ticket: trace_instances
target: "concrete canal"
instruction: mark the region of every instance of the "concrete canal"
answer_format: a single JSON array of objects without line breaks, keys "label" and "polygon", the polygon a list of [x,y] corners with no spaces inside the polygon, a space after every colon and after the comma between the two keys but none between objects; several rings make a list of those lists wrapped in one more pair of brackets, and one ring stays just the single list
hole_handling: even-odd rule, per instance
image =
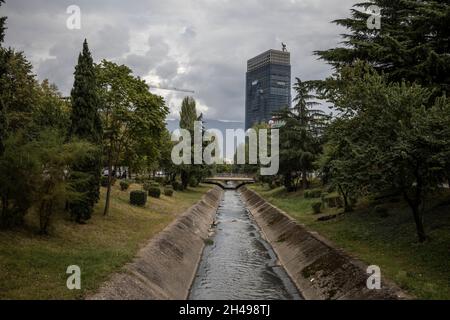
[{"label": "concrete canal", "polygon": [[247,299],[252,300],[297,300],[302,298],[297,289],[282,266],[280,266],[276,255],[268,242],[264,240],[259,228],[246,208],[240,197],[239,192],[235,190],[226,190],[220,206],[217,212],[215,233],[211,239],[211,243],[205,247],[195,280],[190,291],[189,300],[204,300],[208,299],[227,300]]}]

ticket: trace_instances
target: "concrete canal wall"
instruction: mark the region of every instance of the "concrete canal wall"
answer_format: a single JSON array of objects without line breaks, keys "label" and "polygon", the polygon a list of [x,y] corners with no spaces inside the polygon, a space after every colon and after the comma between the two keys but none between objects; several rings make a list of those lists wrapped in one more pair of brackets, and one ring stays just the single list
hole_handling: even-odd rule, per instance
[{"label": "concrete canal wall", "polygon": [[205,241],[209,236],[209,231],[223,195],[223,190],[219,187],[214,187],[195,205],[189,209],[163,231],[150,241],[148,245],[141,249],[133,262],[125,266],[122,272],[113,275],[111,279],[102,286],[99,291],[87,299],[98,300],[181,300],[187,298],[192,283],[205,245]]},{"label": "concrete canal wall", "polygon": [[284,267],[305,299],[402,299],[409,298],[398,287],[382,278],[382,288],[378,290],[369,290],[366,284],[369,274],[367,274],[367,265],[344,252],[317,234],[309,231],[281,210],[270,204],[255,192],[244,187],[239,188],[242,198],[245,203],[279,258],[280,262]]}]

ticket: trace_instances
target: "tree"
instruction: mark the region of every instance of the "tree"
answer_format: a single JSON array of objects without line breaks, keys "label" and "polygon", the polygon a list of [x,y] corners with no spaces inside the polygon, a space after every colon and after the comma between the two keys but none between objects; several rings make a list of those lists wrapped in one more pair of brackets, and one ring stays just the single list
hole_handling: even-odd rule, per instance
[{"label": "tree", "polygon": [[39,174],[43,174],[40,170],[40,164],[26,134],[22,131],[18,131],[9,134],[4,143],[4,151],[0,159],[0,193],[2,206],[0,216],[0,228],[7,228],[19,226],[24,223],[24,218],[35,201],[35,194],[37,186],[34,182],[38,179]]},{"label": "tree", "polygon": [[[7,57],[6,52],[1,45],[4,39],[4,33],[5,29],[6,17],[0,17],[0,92],[4,92],[4,86],[7,62]],[[4,151],[4,140],[6,137],[6,125],[7,127],[6,116],[5,103],[4,98],[2,94],[0,94],[0,157]],[[4,1],[0,0],[0,8]]]},{"label": "tree", "polygon": [[33,121],[33,125],[37,131],[48,128],[52,128],[61,132],[65,136],[67,135],[67,131],[70,127],[71,123],[70,117],[71,113],[70,103],[63,98],[55,85],[50,84],[48,80],[44,80],[37,88],[38,92],[37,104],[33,111],[32,117]]},{"label": "tree", "polygon": [[[4,40],[5,31],[6,27],[5,26],[7,17],[0,17],[0,45]],[[3,2],[4,4],[4,0],[0,0],[0,8],[2,4]]]},{"label": "tree", "polygon": [[314,164],[318,155],[321,151],[321,139],[326,122],[328,118],[324,112],[313,108],[319,103],[311,101],[316,97],[310,93],[311,89],[309,82],[302,82],[298,77],[294,89],[297,93],[294,100],[295,106],[291,109],[286,108],[275,114],[278,121],[282,124],[280,128],[280,173],[283,177],[285,187],[289,191],[294,191],[298,189],[300,181],[303,189],[308,188],[308,174],[314,170]]},{"label": "tree", "polygon": [[31,129],[33,121],[32,116],[36,107],[39,93],[37,82],[33,73],[31,64],[27,61],[22,53],[0,47],[0,182],[0,198],[1,202],[0,227],[11,227],[23,224],[24,218],[33,203],[34,188],[33,179],[37,170],[37,163],[29,149],[29,142],[35,138],[35,132]]},{"label": "tree", "polygon": [[[37,204],[36,206],[40,223],[40,234],[48,234],[48,229],[54,212],[68,201],[72,203],[75,201],[84,201],[85,194],[74,189],[80,182],[73,179],[69,179],[70,171],[68,170],[74,163],[81,162],[92,152],[97,153],[97,149],[87,142],[76,141],[70,142],[65,142],[65,138],[61,131],[49,129],[42,132],[39,138],[31,143],[32,154],[36,157],[39,164],[39,169],[44,174],[37,174],[33,183],[35,186],[35,193],[34,198]],[[91,178],[87,176],[78,175],[78,179],[83,180]]]},{"label": "tree", "polygon": [[160,139],[160,143],[159,150],[160,148],[159,161],[159,166],[164,172],[167,178],[167,183],[171,183],[175,181],[177,173],[177,169],[172,160],[171,157],[172,150],[175,143],[171,141],[171,135],[169,131],[165,129],[162,134]]},{"label": "tree", "polygon": [[[102,127],[99,112],[100,104],[92,56],[91,56],[86,39],[83,44],[83,49],[79,56],[77,65],[74,72],[75,79],[71,95],[72,110],[71,117],[70,137],[84,140],[89,142],[99,149],[97,153],[91,153],[90,157],[84,159],[84,161],[74,164],[73,171],[73,179],[79,182],[74,186],[77,192],[86,192],[86,198],[81,201],[72,201],[69,206],[71,214],[75,218],[77,222],[81,223],[91,217],[95,203],[98,202],[100,194],[101,158]],[[79,179],[79,175],[87,175],[90,177],[83,181]]]},{"label": "tree", "polygon": [[[330,63],[335,67],[350,65],[357,60],[363,60],[369,63],[377,70],[386,74],[388,81],[397,82],[405,80],[411,83],[415,82],[434,90],[433,97],[439,96],[443,93],[450,94],[450,30],[447,25],[450,20],[450,3],[446,1],[429,1],[402,0],[396,1],[374,0],[356,4],[351,11],[351,17],[334,21],[335,23],[346,28],[350,31],[342,36],[344,46],[323,51],[316,52],[322,59]],[[381,10],[381,30],[372,30],[367,27],[367,21],[370,15],[366,10],[372,5],[377,5]]]},{"label": "tree", "polygon": [[427,197],[434,192],[446,177],[448,163],[450,132],[448,125],[450,118],[450,102],[444,97],[433,99],[431,90],[417,85],[391,83],[367,64],[358,61],[354,67],[343,67],[330,79],[326,96],[340,113],[338,119],[332,127],[329,143],[336,151],[331,153],[332,157],[328,164],[332,168],[331,179],[350,191],[367,192],[383,192],[387,190],[394,190],[402,194],[411,209],[416,227],[419,241],[425,241],[426,235],[423,220],[424,208]]},{"label": "tree", "polygon": [[[192,148],[191,152],[193,156],[194,148],[194,143],[193,139],[194,135],[194,125],[196,121],[202,121],[202,115],[198,116],[196,108],[196,102],[194,98],[190,97],[185,97],[182,102],[180,116],[180,128],[190,131]],[[186,189],[194,173],[194,165],[190,164],[183,164],[179,166],[182,188]]]},{"label": "tree", "polygon": [[132,146],[141,150],[148,148],[146,152],[136,153],[136,155],[145,156],[151,155],[151,144],[156,144],[165,128],[165,120],[168,110],[163,99],[150,93],[148,85],[141,79],[133,76],[132,72],[128,67],[103,60],[96,68],[96,73],[101,101],[101,114],[104,131],[103,141],[104,151],[108,173],[108,183],[104,215],[108,215],[113,176],[112,172],[124,158],[128,147]]}]

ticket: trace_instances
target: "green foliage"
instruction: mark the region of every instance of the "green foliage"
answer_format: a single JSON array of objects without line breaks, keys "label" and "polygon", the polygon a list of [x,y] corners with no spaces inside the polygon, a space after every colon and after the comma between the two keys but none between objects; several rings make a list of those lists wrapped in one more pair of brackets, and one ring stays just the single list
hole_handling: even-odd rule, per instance
[{"label": "green foliage", "polygon": [[[101,101],[101,111],[103,127],[105,131],[104,138],[104,152],[107,166],[111,173],[111,168],[119,166],[122,162],[127,161],[129,165],[135,166],[140,163],[152,164],[157,158],[157,151],[158,143],[154,142],[159,140],[165,129],[165,120],[168,110],[163,99],[150,93],[148,86],[142,79],[134,76],[128,67],[104,60],[96,68],[96,73]],[[104,214],[108,214],[110,197],[110,190],[108,190],[106,200]]]},{"label": "green foliage", "polygon": [[305,190],[304,192],[304,196],[306,199],[311,198],[320,198],[322,194],[322,189],[312,189],[310,190]]},{"label": "green foliage", "polygon": [[147,201],[147,192],[142,190],[135,190],[130,192],[130,203],[131,205],[140,206],[144,207],[146,205]]},{"label": "green foliage", "polygon": [[183,186],[181,182],[177,180],[176,180],[172,182],[172,185],[175,191],[182,191],[184,190]]},{"label": "green foliage", "polygon": [[198,186],[199,184],[199,182],[197,178],[195,177],[191,177],[189,181],[189,185],[190,187],[194,187],[194,188]]},{"label": "green foliage", "polygon": [[329,208],[333,208],[342,207],[342,200],[340,196],[331,194],[323,197],[322,202]]},{"label": "green foliage", "polygon": [[23,224],[25,216],[35,200],[35,196],[37,185],[34,181],[38,178],[40,167],[39,159],[35,153],[35,149],[30,144],[23,133],[18,132],[10,135],[4,142],[4,152],[0,159],[0,191],[2,208],[0,218],[0,227],[5,228],[13,227]]},{"label": "green foliage", "polygon": [[[72,112],[70,118],[71,123],[69,133],[71,137],[88,141],[100,149],[102,134],[102,126],[99,113],[100,103],[99,97],[97,91],[97,84],[92,57],[88,47],[86,39],[83,44],[83,49],[79,56],[77,65],[74,72],[75,79],[71,94]],[[88,179],[81,181],[79,180],[74,186],[77,191],[86,193],[86,199],[82,201],[77,201],[71,202],[69,206],[72,217],[78,222],[85,220],[89,220],[92,214],[94,205],[98,202],[100,194],[101,164],[101,153],[98,151],[82,161],[74,164],[73,171],[78,173],[70,178],[78,179],[78,174],[87,175]]]},{"label": "green foliage", "polygon": [[323,202],[315,202],[311,204],[311,206],[313,210],[314,214],[318,214],[321,213],[322,203]]},{"label": "green foliage", "polygon": [[123,180],[121,181],[120,182],[120,187],[122,191],[125,191],[129,189],[130,185],[129,181],[125,181]]},{"label": "green foliage", "polygon": [[[5,28],[6,21],[6,17],[0,17],[0,45],[4,40],[5,31],[6,27]],[[4,0],[0,0],[0,8],[2,4],[3,2],[4,4]]]},{"label": "green foliage", "polygon": [[174,188],[171,186],[165,186],[164,191],[164,195],[170,197],[172,197],[174,193]]},{"label": "green foliage", "polygon": [[312,172],[315,168],[314,164],[321,151],[321,143],[323,130],[328,118],[322,111],[313,108],[318,104],[310,100],[316,98],[310,93],[311,89],[311,85],[298,79],[294,87],[297,94],[295,99],[296,105],[291,109],[284,109],[274,115],[283,124],[280,129],[280,173],[283,177],[283,181],[284,185],[288,191],[296,191],[300,185],[305,190],[309,184],[308,173]]},{"label": "green foliage", "polygon": [[5,49],[0,47],[0,101],[2,106],[4,129],[4,136],[7,136],[7,132],[11,133],[21,130],[30,138],[32,137],[31,131],[34,109],[38,105],[39,91],[39,87],[32,70],[32,65],[26,60],[25,55],[21,52],[17,52],[12,49]]},{"label": "green foliage", "polygon": [[60,131],[65,135],[71,124],[70,116],[71,112],[70,104],[62,98],[61,94],[58,92],[58,88],[54,85],[49,83],[48,80],[44,80],[38,87],[38,97],[36,105],[32,115],[33,121],[36,131],[43,130],[46,128],[53,128]]},{"label": "green foliage", "polygon": [[149,196],[153,197],[154,198],[160,198],[161,194],[161,190],[159,186],[152,186],[148,191]]},{"label": "green foliage", "polygon": [[194,131],[194,122],[198,120],[198,117],[196,107],[196,102],[194,98],[190,97],[185,97],[182,102],[180,116],[180,127],[181,129],[185,129],[192,132]]},{"label": "green foliage", "polygon": [[329,142],[322,163],[323,171],[327,173],[332,184],[336,186],[343,196],[346,208],[350,207],[349,197],[387,190],[396,190],[403,195],[410,206],[416,223],[419,240],[423,242],[426,238],[421,207],[426,199],[447,176],[450,134],[448,123],[450,123],[450,103],[445,97],[439,98],[430,103],[431,91],[418,85],[389,83],[385,77],[377,74],[375,70],[359,61],[354,67],[344,67],[331,79],[327,80],[328,87],[326,96],[341,114],[334,122],[328,132]]},{"label": "green foliage", "polygon": [[[450,3],[446,1],[420,1],[408,0],[396,1],[372,0],[356,4],[351,11],[351,17],[337,20],[333,22],[348,29],[348,33],[342,35],[344,46],[324,51],[316,51],[321,58],[336,67],[353,64],[358,59],[368,62],[378,70],[385,73],[389,82],[400,82],[405,80],[412,83],[417,83],[435,90],[434,94],[438,96],[445,92],[448,96],[450,85],[450,62],[448,41],[450,34],[448,23],[450,19]],[[371,5],[376,5],[381,8],[381,30],[370,30],[367,26],[367,20],[370,14],[365,11]]]},{"label": "green foliage", "polygon": [[[75,180],[72,174],[72,179],[68,179],[69,175],[67,168],[73,164],[82,161],[93,153],[97,152],[96,148],[87,142],[65,142],[65,137],[57,131],[47,131],[41,133],[40,138],[32,143],[35,150],[33,153],[37,155],[43,172],[34,182],[37,186],[36,191],[37,209],[40,219],[40,232],[47,235],[51,217],[57,208],[61,208],[67,201],[71,202],[76,201],[86,201],[86,194],[75,190],[73,186],[80,182]],[[88,179],[88,176],[78,175],[78,179],[83,180]]]},{"label": "green foliage", "polygon": [[159,185],[163,185],[167,182],[165,177],[156,176],[158,177],[154,177],[154,181],[158,183]]},{"label": "green foliage", "polygon": [[[194,125],[196,121],[201,123],[202,134],[204,135],[206,130],[203,125],[203,114],[197,115],[196,104],[195,100],[191,97],[185,97],[182,103],[180,115],[180,128],[190,131],[191,137],[191,159],[194,159]],[[178,166],[177,168],[181,181],[183,190],[189,186],[187,185],[197,186],[199,181],[211,174],[212,168],[204,163],[199,164],[183,164]],[[197,183],[191,183],[192,178],[196,179]],[[203,148],[208,144],[203,141]]]},{"label": "green foliage", "polygon": [[152,180],[148,181],[146,181],[143,185],[143,189],[147,191],[148,191],[153,187],[158,187],[160,186],[159,183],[156,182]]},{"label": "green foliage", "polygon": [[[2,210],[0,220],[1,227],[10,227],[22,224],[24,218],[31,206],[35,204],[40,220],[41,233],[47,233],[51,218],[55,210],[71,200],[84,201],[84,194],[74,191],[73,184],[78,181],[67,177],[73,176],[73,172],[67,170],[68,166],[88,156],[94,149],[90,144],[79,142],[65,142],[65,137],[58,131],[42,131],[34,141],[28,141],[21,132],[14,133],[6,140],[4,153],[0,160],[0,179],[2,183],[0,187],[0,192],[2,199]],[[87,177],[78,176],[81,181]]]}]

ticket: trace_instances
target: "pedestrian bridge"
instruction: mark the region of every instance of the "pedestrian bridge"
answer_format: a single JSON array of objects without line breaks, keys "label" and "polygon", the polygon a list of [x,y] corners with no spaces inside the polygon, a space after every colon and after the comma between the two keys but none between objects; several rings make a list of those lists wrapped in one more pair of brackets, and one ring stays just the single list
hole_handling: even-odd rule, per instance
[{"label": "pedestrian bridge", "polygon": [[217,185],[225,189],[237,189],[244,185],[248,184],[252,184],[255,183],[255,179],[252,177],[247,175],[231,174],[220,174],[213,177],[211,177],[204,179],[204,183]]}]

